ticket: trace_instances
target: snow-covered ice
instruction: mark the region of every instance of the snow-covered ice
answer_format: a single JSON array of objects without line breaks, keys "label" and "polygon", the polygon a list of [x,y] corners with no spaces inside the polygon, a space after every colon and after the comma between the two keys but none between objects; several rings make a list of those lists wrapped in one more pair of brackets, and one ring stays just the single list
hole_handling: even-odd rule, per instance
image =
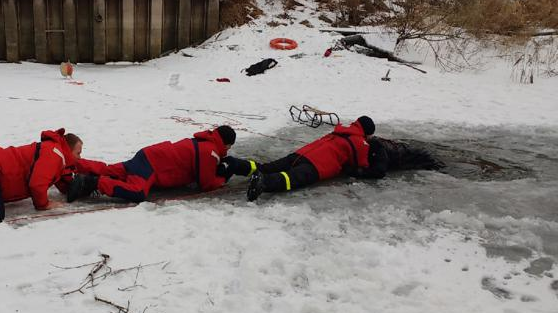
[{"label": "snow-covered ice", "polygon": [[[494,59],[485,72],[443,73],[430,64],[421,65],[428,75],[397,64],[345,51],[336,51],[327,59],[321,55],[339,36],[297,24],[268,28],[269,15],[246,26],[225,30],[199,47],[182,50],[193,58],[179,53],[140,64],[76,65],[74,77],[85,85],[72,85],[60,77],[58,66],[29,63],[0,65],[0,146],[19,145],[37,140],[41,130],[63,127],[85,140],[83,157],[114,162],[125,160],[143,146],[166,140],[177,140],[214,125],[227,123],[238,129],[239,141],[230,153],[265,160],[283,155],[330,130],[305,128],[290,121],[288,106],[307,104],[338,113],[345,123],[366,113],[376,121],[378,134],[391,138],[406,138],[450,148],[466,160],[481,158],[507,166],[504,174],[468,172],[469,167],[453,173],[417,172],[394,174],[379,182],[364,182],[342,179],[290,194],[266,195],[255,204],[244,200],[245,179],[235,178],[225,192],[194,199],[144,203],[127,209],[98,212],[29,223],[22,226],[0,224],[2,247],[0,254],[0,312],[115,312],[115,307],[93,300],[96,296],[126,307],[129,300],[132,312],[558,312],[558,182],[558,78],[538,78],[533,86],[511,81],[509,64]],[[81,285],[94,265],[72,268],[101,260],[100,253],[108,254],[111,273],[96,281],[95,287],[63,296]],[[269,56],[280,64],[262,75],[247,78],[240,70]],[[300,48],[292,52],[271,50],[267,42],[276,36],[297,39]],[[7,220],[31,205],[29,201],[7,204]],[[323,23],[306,11],[292,14],[317,26]],[[392,82],[379,81],[389,68]],[[230,78],[230,83],[215,82],[220,77]],[[303,58],[288,57],[303,52]]]}]

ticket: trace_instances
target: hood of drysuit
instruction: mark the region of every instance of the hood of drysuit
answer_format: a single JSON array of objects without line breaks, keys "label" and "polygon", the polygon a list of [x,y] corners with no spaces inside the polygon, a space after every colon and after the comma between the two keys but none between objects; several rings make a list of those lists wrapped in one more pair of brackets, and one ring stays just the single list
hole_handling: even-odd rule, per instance
[{"label": "hood of drysuit", "polygon": [[208,130],[200,132],[194,134],[194,138],[195,138],[202,141],[209,141],[215,144],[217,151],[216,151],[221,158],[226,156],[227,151],[224,143],[218,131],[214,130]]},{"label": "hood of drysuit", "polygon": [[41,142],[47,141],[51,141],[59,144],[62,150],[64,156],[65,166],[67,167],[75,164],[76,160],[71,151],[71,150],[64,137],[65,132],[65,128],[61,128],[55,131],[49,130],[41,131]]},{"label": "hood of drysuit", "polygon": [[336,126],[335,127],[333,133],[343,135],[348,135],[365,136],[363,128],[360,123],[359,121],[355,121],[348,126],[344,126],[340,124]]}]

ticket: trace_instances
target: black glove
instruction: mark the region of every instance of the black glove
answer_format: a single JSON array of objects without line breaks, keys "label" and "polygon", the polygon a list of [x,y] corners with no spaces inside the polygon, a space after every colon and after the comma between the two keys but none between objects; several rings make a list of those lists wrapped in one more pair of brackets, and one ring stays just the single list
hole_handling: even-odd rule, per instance
[{"label": "black glove", "polygon": [[235,158],[231,156],[227,156],[223,158],[222,157],[220,165],[221,164],[223,164],[228,170],[234,174],[238,163],[238,160]]},{"label": "black glove", "polygon": [[226,182],[231,178],[233,174],[228,168],[227,164],[226,163],[222,163],[217,166],[216,176],[224,177]]},{"label": "black glove", "polygon": [[227,182],[231,178],[235,171],[236,165],[237,163],[235,158],[233,157],[228,156],[222,159],[221,158],[221,162],[217,167],[217,176],[219,176],[224,177]]}]

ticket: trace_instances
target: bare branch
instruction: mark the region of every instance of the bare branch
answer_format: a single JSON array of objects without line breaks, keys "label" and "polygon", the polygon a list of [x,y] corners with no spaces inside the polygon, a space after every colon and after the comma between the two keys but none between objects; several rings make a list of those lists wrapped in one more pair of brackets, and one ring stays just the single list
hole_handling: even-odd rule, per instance
[{"label": "bare branch", "polygon": [[[70,295],[77,292],[84,293],[82,289],[89,285],[91,285],[87,288],[92,288],[96,286],[94,282],[95,278],[95,274],[101,270],[102,268],[106,268],[108,273],[112,271],[107,265],[108,260],[110,257],[109,255],[101,253],[102,260],[98,261],[99,262],[88,264],[90,265],[94,265],[82,284],[78,288],[74,290],[63,293],[62,296]],[[106,273],[102,275],[101,276],[105,275]]]},{"label": "bare branch", "polygon": [[117,275],[123,272],[135,269],[158,265],[166,262],[168,261],[160,261],[162,262],[151,263],[144,265],[139,264],[139,265],[127,268],[119,269],[112,272],[111,275]]},{"label": "bare branch", "polygon": [[96,264],[99,262],[91,262],[93,263],[89,263],[81,265],[70,267],[64,267],[55,265],[51,263],[50,265],[56,268],[65,270],[74,269],[80,268]]},{"label": "bare branch", "polygon": [[97,296],[94,297],[95,300],[112,306],[117,309],[119,313],[128,313],[130,304],[129,300],[128,299],[127,306],[128,307],[124,307],[120,305],[116,304],[111,301],[103,299]]},{"label": "bare branch", "polygon": [[541,32],[536,33],[531,36],[535,37],[544,36],[549,36],[558,35],[558,29],[557,31],[553,31]]},{"label": "bare branch", "polygon": [[163,270],[172,262],[169,261],[165,263],[161,269]]},{"label": "bare branch", "polygon": [[136,284],[134,285],[123,288],[118,288],[119,291],[128,291],[133,289],[137,287],[143,287],[141,288],[146,289],[148,288],[142,285],[138,285]]}]

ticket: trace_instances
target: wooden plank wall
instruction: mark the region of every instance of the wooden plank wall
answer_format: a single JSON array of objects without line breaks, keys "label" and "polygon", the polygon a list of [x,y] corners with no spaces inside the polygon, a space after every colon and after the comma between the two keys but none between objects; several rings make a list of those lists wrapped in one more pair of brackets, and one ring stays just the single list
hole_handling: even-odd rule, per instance
[{"label": "wooden plank wall", "polygon": [[0,0],[0,60],[6,60],[6,42],[4,25],[5,23],[3,11],[3,1]]},{"label": "wooden plank wall", "polygon": [[163,53],[177,49],[177,28],[178,6],[176,0],[164,0],[163,13],[162,43],[162,51]]},{"label": "wooden plank wall", "polygon": [[162,34],[163,12],[163,0],[151,0],[150,13],[150,43],[149,52],[150,58],[155,58],[161,54],[162,50]]},{"label": "wooden plank wall", "polygon": [[33,14],[33,0],[18,0],[18,25],[19,23],[18,33],[20,45],[19,46],[19,58],[22,60],[35,59],[34,27]]},{"label": "wooden plank wall", "polygon": [[122,45],[121,31],[122,19],[121,21],[122,13],[122,1],[108,0],[106,3],[106,48],[106,61],[117,61],[122,60],[122,55],[121,51]]},{"label": "wooden plank wall", "polygon": [[134,0],[123,0],[122,7],[122,60],[127,61],[134,61],[134,5]]},{"label": "wooden plank wall", "polygon": [[[76,0],[77,21],[76,25],[77,29],[78,57],[77,62],[93,62],[93,25],[94,21],[91,17],[93,16],[93,0]],[[43,0],[36,0],[41,1]]]},{"label": "wooden plank wall", "polygon": [[67,61],[64,51],[64,33],[63,14],[62,10],[63,0],[47,0],[47,28],[46,32],[47,38],[47,53],[49,62],[58,63],[65,61]]},{"label": "wooden plank wall", "polygon": [[135,0],[134,39],[134,59],[140,61],[149,59],[149,4],[150,6],[149,0]]},{"label": "wooden plank wall", "polygon": [[94,0],[93,3],[93,62],[99,64],[106,63],[106,4],[105,0]]},{"label": "wooden plank wall", "polygon": [[206,32],[205,34],[206,38],[207,38],[218,32],[219,28],[219,11],[220,9],[219,4],[219,0],[208,0],[206,5],[207,5],[206,28]]},{"label": "wooden plank wall", "polygon": [[41,0],[34,0],[33,3],[34,32],[35,46],[35,57],[37,62],[46,63],[48,62],[47,46],[46,27],[46,9],[45,2]]},{"label": "wooden plank wall", "polygon": [[58,63],[63,61],[105,63],[111,61],[144,61],[151,58],[156,58],[162,54],[202,42],[218,31],[219,19],[219,0],[0,0],[0,60],[15,62],[23,60],[35,60],[42,63]]},{"label": "wooden plank wall", "polygon": [[205,9],[205,0],[192,0],[191,22],[191,26],[190,30],[191,34],[191,43],[197,44],[202,42],[205,38],[205,18],[206,14]]},{"label": "wooden plank wall", "polygon": [[17,13],[16,0],[1,0],[3,5],[5,37],[6,43],[6,58],[8,62],[15,62],[19,61],[19,43]]},{"label": "wooden plank wall", "polygon": [[178,7],[178,20],[177,25],[178,47],[179,49],[187,47],[191,42],[190,24],[191,20],[191,0],[179,0]]},{"label": "wooden plank wall", "polygon": [[69,60],[75,63],[79,61],[78,56],[77,28],[76,19],[76,6],[74,0],[64,0],[63,5],[63,18],[64,40],[64,44],[65,60]]}]

